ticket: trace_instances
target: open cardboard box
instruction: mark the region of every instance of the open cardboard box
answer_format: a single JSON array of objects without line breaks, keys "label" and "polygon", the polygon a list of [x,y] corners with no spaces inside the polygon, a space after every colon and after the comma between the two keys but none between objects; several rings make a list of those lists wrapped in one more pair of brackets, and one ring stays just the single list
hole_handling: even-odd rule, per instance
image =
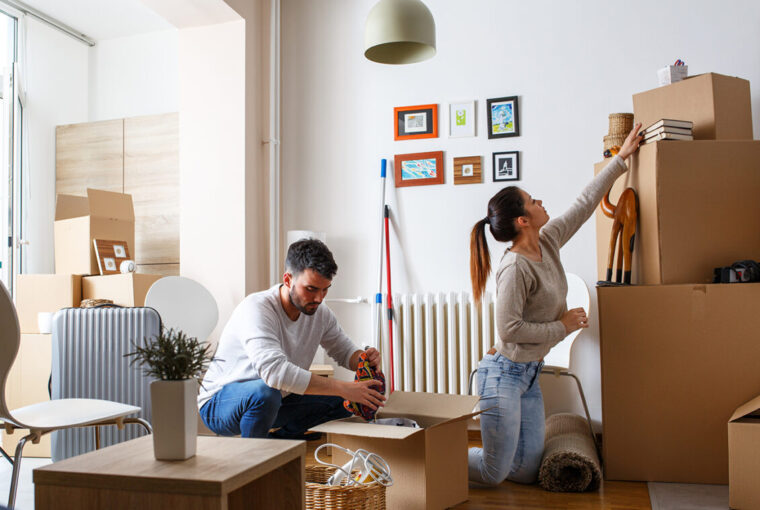
[{"label": "open cardboard box", "polygon": [[98,264],[93,245],[93,239],[121,241],[126,242],[131,258],[135,259],[135,219],[132,199],[131,195],[87,188],[87,197],[59,194],[57,198],[54,228],[55,240],[55,269],[57,274],[78,274],[82,275],[99,274]]},{"label": "open cardboard box", "polygon": [[[388,398],[385,405],[378,414],[378,418],[408,418],[416,421],[421,428],[405,427],[367,423],[356,417],[333,421],[314,427],[311,431],[328,433],[328,441],[354,451],[361,448],[381,456],[389,465],[394,482],[386,491],[387,508],[411,510],[440,509],[451,507],[468,499],[468,472],[467,453],[468,447],[467,420],[478,413],[473,411],[479,400],[479,396],[446,395],[442,394],[395,391]],[[333,464],[342,465],[349,460],[346,453],[333,449]]]},{"label": "open cardboard box", "polygon": [[760,508],[760,487],[758,483],[758,476],[760,472],[760,395],[735,410],[728,424],[729,464],[729,507],[737,509],[751,509]]}]

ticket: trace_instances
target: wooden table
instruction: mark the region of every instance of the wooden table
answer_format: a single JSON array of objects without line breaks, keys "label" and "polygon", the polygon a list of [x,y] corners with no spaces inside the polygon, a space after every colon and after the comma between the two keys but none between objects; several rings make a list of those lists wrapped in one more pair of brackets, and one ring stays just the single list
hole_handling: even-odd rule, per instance
[{"label": "wooden table", "polygon": [[304,463],[306,450],[305,441],[214,437],[198,437],[197,455],[185,461],[158,461],[154,459],[152,435],[140,438],[68,459],[33,470],[36,510],[54,509],[127,509],[154,510],[175,508],[184,510],[241,509],[304,509]]}]

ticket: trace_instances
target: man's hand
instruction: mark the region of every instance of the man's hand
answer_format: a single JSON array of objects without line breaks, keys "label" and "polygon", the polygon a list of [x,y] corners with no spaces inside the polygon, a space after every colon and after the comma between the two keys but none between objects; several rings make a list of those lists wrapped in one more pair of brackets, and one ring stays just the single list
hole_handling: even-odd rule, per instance
[{"label": "man's hand", "polygon": [[365,351],[367,355],[368,360],[371,366],[376,370],[380,370],[381,358],[380,352],[376,349],[374,347],[370,347]]},{"label": "man's hand", "polygon": [[377,380],[367,380],[369,381],[351,382],[345,382],[342,390],[340,396],[349,401],[365,405],[373,410],[377,410],[378,407],[383,405],[384,401],[386,400],[385,396],[372,387],[379,387],[381,383]]}]

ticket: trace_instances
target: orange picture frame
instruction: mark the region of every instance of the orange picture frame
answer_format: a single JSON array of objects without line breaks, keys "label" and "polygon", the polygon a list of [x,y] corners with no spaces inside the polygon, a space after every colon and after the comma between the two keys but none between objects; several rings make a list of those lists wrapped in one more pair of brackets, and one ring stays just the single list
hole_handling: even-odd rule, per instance
[{"label": "orange picture frame", "polygon": [[429,138],[438,138],[438,104],[428,104],[426,105],[421,105],[398,107],[394,107],[394,140],[405,140]]}]

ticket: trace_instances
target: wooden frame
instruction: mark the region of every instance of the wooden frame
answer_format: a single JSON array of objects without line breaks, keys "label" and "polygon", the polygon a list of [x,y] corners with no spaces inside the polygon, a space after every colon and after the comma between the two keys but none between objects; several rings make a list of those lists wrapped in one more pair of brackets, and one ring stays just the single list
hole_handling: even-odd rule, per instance
[{"label": "wooden frame", "polygon": [[454,184],[457,185],[461,184],[480,183],[482,182],[482,175],[481,156],[473,156],[471,157],[457,157],[453,159],[454,169]]},{"label": "wooden frame", "polygon": [[516,181],[520,180],[519,161],[519,151],[509,151],[507,152],[494,152],[492,156],[493,182],[508,181]]},{"label": "wooden frame", "polygon": [[[394,165],[395,187],[401,187],[440,184],[444,184],[444,164],[443,151],[436,151],[434,152],[415,153],[395,155],[394,160]],[[434,175],[430,176],[431,170]]]},{"label": "wooden frame", "polygon": [[121,274],[120,266],[123,261],[132,260],[129,252],[128,243],[124,241],[105,240],[93,239],[93,243],[100,273],[101,275],[116,274]]},{"label": "wooden frame", "polygon": [[510,96],[506,97],[487,99],[488,137],[489,139],[520,136],[519,123],[518,96]]},{"label": "wooden frame", "polygon": [[399,107],[394,107],[394,140],[406,140],[438,137],[438,104],[429,104],[427,105],[422,105]]}]

